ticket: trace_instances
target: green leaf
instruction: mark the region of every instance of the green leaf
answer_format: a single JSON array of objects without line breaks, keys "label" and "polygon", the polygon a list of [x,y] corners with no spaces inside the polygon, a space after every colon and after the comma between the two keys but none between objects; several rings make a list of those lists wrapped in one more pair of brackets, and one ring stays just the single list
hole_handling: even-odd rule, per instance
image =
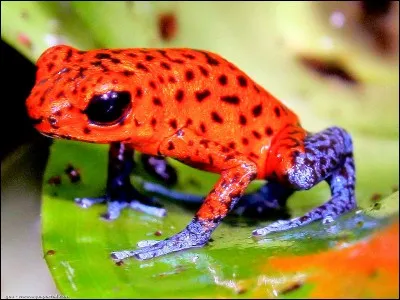
[{"label": "green leaf", "polygon": [[[70,297],[140,298],[161,297],[238,297],[311,297],[322,285],[321,281],[308,281],[304,266],[300,268],[301,277],[279,267],[268,271],[264,268],[272,257],[285,261],[285,256],[307,257],[316,253],[323,253],[342,244],[369,238],[373,232],[381,232],[387,224],[398,219],[398,193],[386,198],[398,183],[399,148],[398,141],[398,62],[389,59],[385,62],[373,53],[362,43],[355,41],[350,30],[337,30],[316,15],[319,11],[317,2],[300,2],[295,5],[283,2],[256,3],[188,2],[94,2],[78,1],[56,2],[36,2],[2,1],[2,38],[34,62],[47,47],[60,43],[66,43],[84,50],[102,47],[187,47],[205,49],[217,52],[244,70],[256,81],[284,102],[299,115],[305,128],[314,132],[333,125],[342,126],[351,132],[354,139],[357,174],[357,200],[362,212],[347,214],[332,224],[324,226],[317,222],[306,227],[272,235],[261,241],[250,239],[251,230],[267,223],[228,217],[213,235],[214,242],[203,248],[175,254],[144,262],[129,260],[117,267],[108,256],[111,251],[134,248],[139,240],[167,237],[182,229],[191,219],[195,211],[167,199],[162,200],[169,212],[167,218],[159,219],[128,210],[116,221],[107,223],[98,218],[105,209],[101,204],[84,210],[73,203],[75,197],[101,195],[104,191],[107,162],[107,146],[57,140],[52,147],[44,181],[42,215],[43,248],[48,266],[61,293]],[[298,62],[303,55],[337,62],[358,80],[355,87],[317,76]],[[175,189],[184,192],[206,195],[218,176],[192,169],[174,161],[170,161],[179,171],[179,182]],[[327,185],[323,183],[306,192],[298,192],[287,203],[293,216],[299,216],[330,198]],[[160,36],[159,16],[166,13],[175,15],[177,22],[177,31],[173,39],[165,40]],[[64,171],[69,163],[80,170],[82,181],[72,184]],[[131,180],[140,188],[143,179],[152,180],[139,165]],[[61,176],[62,184],[53,186],[47,182],[54,176]],[[321,41],[330,37],[333,46],[327,49]],[[368,290],[377,289],[371,282],[364,283]],[[346,282],[341,276],[331,280]],[[255,183],[248,190],[255,189],[261,183]],[[160,237],[153,236],[156,231],[163,233]],[[372,200],[384,197],[383,201]]]},{"label": "green leaf", "polygon": [[[365,237],[384,226],[398,216],[398,193],[381,201],[382,212],[376,216],[370,211],[379,211],[367,196],[359,198],[359,203],[366,208],[365,212],[347,214],[331,225],[323,226],[318,222],[306,227],[272,235],[259,242],[250,238],[251,230],[264,223],[252,221],[249,227],[247,219],[229,218],[212,234],[214,241],[204,248],[181,252],[152,260],[141,262],[131,259],[118,266],[109,257],[110,251],[136,248],[136,243],[141,240],[166,238],[180,230],[191,220],[195,210],[186,209],[172,201],[164,201],[169,216],[161,219],[126,209],[118,220],[109,223],[98,218],[106,208],[102,204],[84,210],[73,203],[73,197],[101,195],[105,187],[107,159],[107,146],[65,141],[58,141],[53,144],[45,177],[43,205],[42,211],[43,245],[46,260],[60,291],[70,297],[191,297],[245,297],[257,289],[255,279],[266,274],[258,266],[272,256],[297,255],[320,252],[335,246],[338,241],[351,242]],[[187,189],[204,195],[215,181],[217,175],[195,170],[176,162],[172,162],[179,171],[179,182],[177,188],[181,190],[193,180],[197,181],[196,188]],[[326,185],[306,192],[297,193],[290,201],[293,212],[298,215],[305,212],[318,203],[324,202],[329,196]],[[64,171],[69,164],[78,169],[81,176],[81,183],[72,183]],[[387,182],[396,175],[372,164],[376,176]],[[374,192],[385,193],[385,185],[378,182],[369,186]],[[61,176],[61,185],[52,185],[45,182],[55,176]],[[310,287],[304,287],[295,292],[305,296],[314,289]],[[140,166],[131,179],[137,183],[141,170]],[[157,231],[162,233],[161,237],[154,236]],[[277,276],[282,273],[273,273],[268,276]],[[369,190],[365,186],[364,193]]]},{"label": "green leaf", "polygon": [[87,30],[85,26],[70,7],[69,1],[61,2],[51,1],[47,2],[35,1],[1,1],[1,34],[3,39],[14,47],[30,60],[34,61],[49,47],[60,43],[83,48],[95,48],[98,44],[87,35]]}]

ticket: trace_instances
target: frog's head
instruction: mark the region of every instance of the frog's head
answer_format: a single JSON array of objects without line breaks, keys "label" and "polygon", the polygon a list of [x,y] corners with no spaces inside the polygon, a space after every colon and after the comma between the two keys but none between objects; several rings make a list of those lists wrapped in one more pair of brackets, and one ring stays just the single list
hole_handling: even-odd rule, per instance
[{"label": "frog's head", "polygon": [[27,111],[34,124],[35,128],[43,134],[48,136],[64,138],[89,142],[104,143],[119,141],[129,141],[134,138],[135,133],[143,135],[150,134],[146,126],[142,126],[141,130],[137,130],[142,124],[137,119],[138,114],[134,112],[142,105],[143,101],[132,101],[144,98],[144,91],[138,87],[140,75],[133,73],[130,63],[122,63],[127,56],[119,51],[106,50],[80,51],[68,46],[55,46],[45,51],[38,60],[36,82],[26,102]]}]

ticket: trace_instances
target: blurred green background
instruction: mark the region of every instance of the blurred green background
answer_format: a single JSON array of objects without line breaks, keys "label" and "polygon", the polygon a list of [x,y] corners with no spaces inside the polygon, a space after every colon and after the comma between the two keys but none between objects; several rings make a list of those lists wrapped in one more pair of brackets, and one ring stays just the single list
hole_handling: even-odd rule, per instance
[{"label": "blurred green background", "polygon": [[[352,133],[354,139],[358,180],[357,195],[362,207],[368,207],[374,195],[390,195],[398,184],[399,91],[398,34],[399,2],[382,1],[378,2],[359,1],[349,2],[171,2],[130,1],[98,2],[36,2],[2,1],[1,22],[2,39],[17,50],[33,63],[46,48],[58,44],[68,44],[83,50],[96,48],[149,47],[185,47],[209,50],[218,53],[234,63],[299,115],[305,128],[311,131],[317,131],[332,125],[342,126]],[[11,269],[2,274],[2,287],[12,286],[7,295],[20,295],[24,285],[10,280],[16,276]],[[22,162],[20,151],[5,162],[11,171],[24,174],[25,166],[20,164],[16,169],[16,161]],[[9,230],[16,227],[11,225],[22,208],[10,205],[7,214],[10,221],[6,223]],[[3,173],[2,169],[2,203],[18,203],[15,193],[10,192],[3,200]],[[74,149],[74,145],[56,142],[54,152]],[[14,246],[21,250],[21,244],[12,244],[11,239],[6,241],[12,254]],[[4,173],[5,178],[19,178],[14,172]],[[298,208],[294,205],[292,211],[295,215],[306,208]],[[23,184],[32,179],[25,175],[18,184]],[[329,194],[316,192],[308,197]],[[40,190],[35,185],[37,200]],[[37,294],[50,294],[44,289]],[[85,218],[97,216],[95,211]],[[43,264],[41,258],[37,257],[37,264]],[[8,233],[9,238],[19,233]],[[74,188],[66,194],[75,194]],[[295,199],[308,198],[306,194]],[[28,271],[34,275],[34,268]],[[26,99],[14,99],[21,102]],[[18,258],[21,264],[22,254]],[[310,202],[307,207],[316,203]],[[55,288],[49,284],[50,290]]]}]

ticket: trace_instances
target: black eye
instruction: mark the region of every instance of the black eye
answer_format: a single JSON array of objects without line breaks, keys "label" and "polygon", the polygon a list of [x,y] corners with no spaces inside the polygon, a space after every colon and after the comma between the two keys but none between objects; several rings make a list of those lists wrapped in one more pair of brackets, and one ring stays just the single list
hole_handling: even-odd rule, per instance
[{"label": "black eye", "polygon": [[110,91],[106,93],[101,95],[95,95],[90,101],[88,107],[83,111],[88,117],[91,122],[100,125],[112,125],[117,123],[123,120],[127,113],[131,105],[131,96],[129,92],[124,91],[120,92]]}]

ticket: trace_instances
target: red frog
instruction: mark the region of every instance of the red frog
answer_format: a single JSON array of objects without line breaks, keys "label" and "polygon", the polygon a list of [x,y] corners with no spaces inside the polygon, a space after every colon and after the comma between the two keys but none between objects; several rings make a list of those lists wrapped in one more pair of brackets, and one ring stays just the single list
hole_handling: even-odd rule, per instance
[{"label": "red frog", "polygon": [[164,157],[170,157],[195,168],[220,174],[219,178],[190,223],[180,232],[165,240],[147,243],[139,249],[114,252],[110,255],[116,260],[132,257],[143,260],[186,249],[205,246],[212,233],[243,196],[248,185],[257,178],[268,181],[256,194],[267,207],[283,206],[293,191],[307,190],[324,180],[329,184],[332,196],[326,203],[313,209],[303,216],[274,222],[266,227],[254,230],[253,235],[260,236],[301,226],[317,220],[329,221],[355,208],[355,170],[351,135],[342,128],[331,127],[317,133],[311,133],[303,129],[296,114],[254,81],[237,67],[217,54],[205,51],[190,49],[105,49],[80,51],[64,44],[47,49],[39,58],[36,82],[26,103],[28,112],[37,130],[48,136],[88,142],[110,144],[107,192],[105,197],[76,199],[83,207],[102,202],[108,202],[107,219],[115,219],[122,208],[128,207],[155,215],[165,216],[165,209],[155,206],[154,201],[135,190],[128,179],[133,165],[133,151],[140,151],[158,176],[167,179],[171,177]]}]

